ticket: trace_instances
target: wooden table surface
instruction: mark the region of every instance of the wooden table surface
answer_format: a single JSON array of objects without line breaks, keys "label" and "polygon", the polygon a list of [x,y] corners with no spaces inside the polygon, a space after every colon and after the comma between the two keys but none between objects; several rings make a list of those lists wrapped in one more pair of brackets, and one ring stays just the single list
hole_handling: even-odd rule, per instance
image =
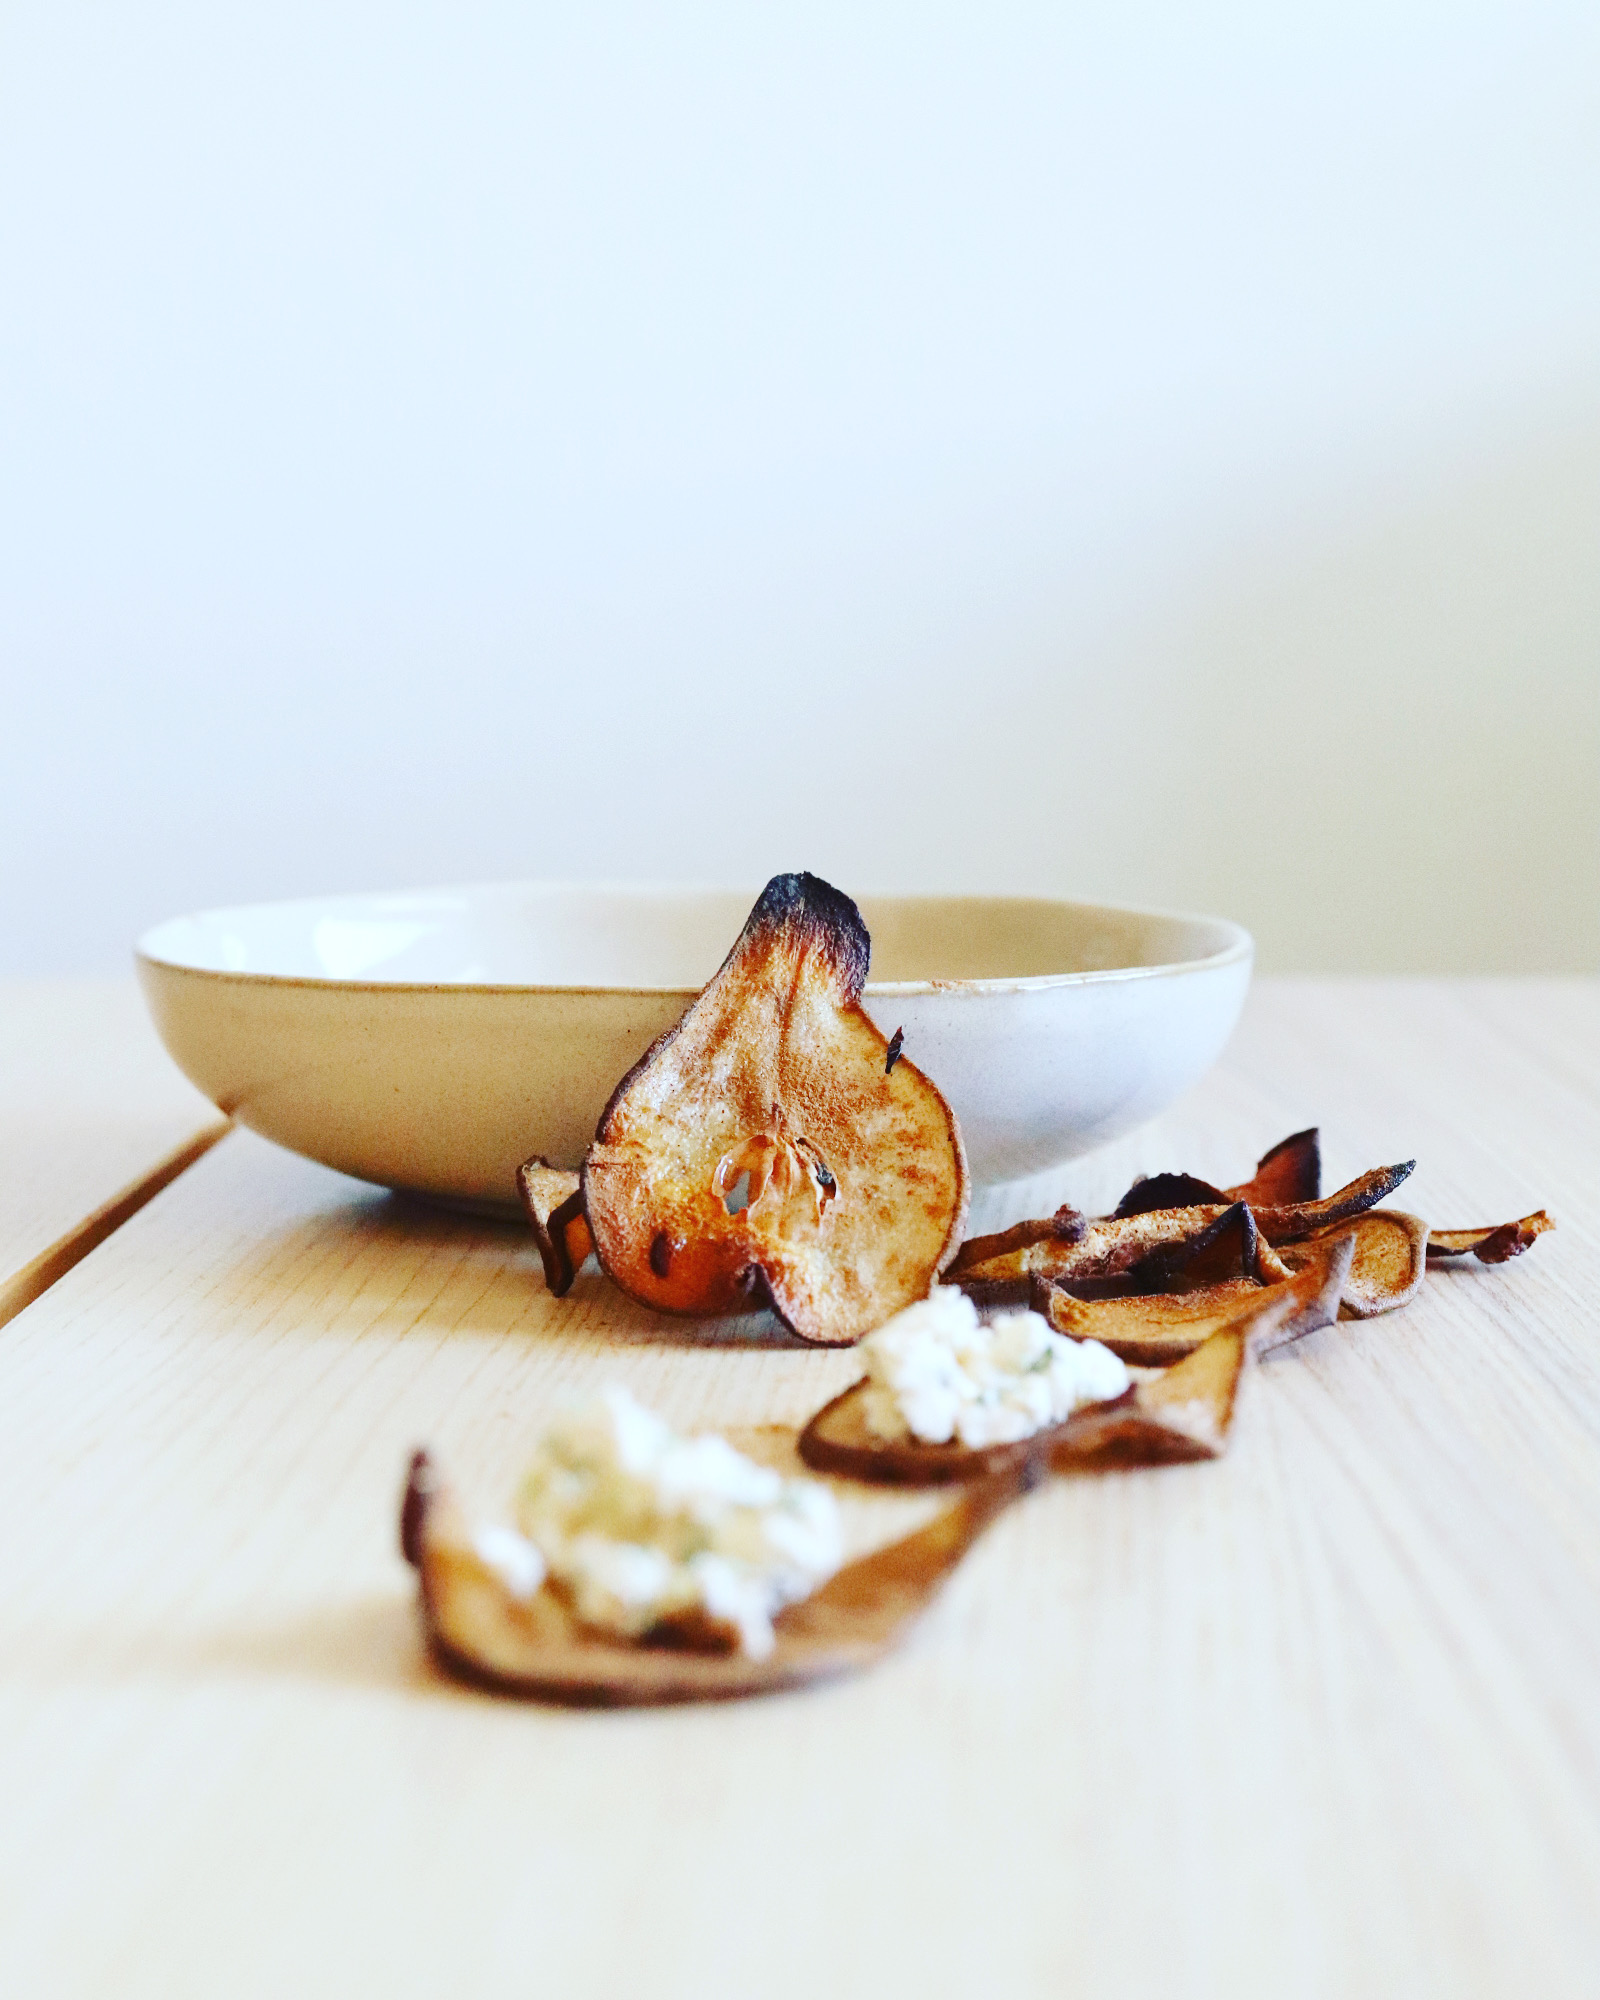
[{"label": "wooden table surface", "polygon": [[[1511,1266],[1440,1273],[1403,1314],[1326,1330],[1253,1369],[1224,1462],[1055,1480],[993,1529],[897,1655],[860,1680],[737,1706],[612,1715],[519,1707],[454,1688],[423,1662],[393,1516],[407,1451],[427,1439],[491,1506],[507,1497],[531,1436],[557,1392],[619,1378],[686,1427],[801,1419],[855,1375],[851,1357],[774,1342],[761,1319],[705,1328],[652,1318],[589,1273],[564,1302],[548,1297],[527,1235],[388,1198],[237,1132],[196,1158],[0,1329],[6,1541],[0,1604],[0,1990],[9,1996],[712,1995],[1580,1996],[1600,1991],[1600,996],[1594,983],[1326,983],[1263,982],[1222,1065],[1164,1120],[1058,1177],[987,1204],[980,1226],[1068,1197],[1101,1206],[1138,1170],[1177,1165],[1232,1181],[1284,1132],[1320,1122],[1330,1178],[1416,1154],[1404,1204],[1444,1226],[1552,1209],[1560,1229]],[[175,1083],[141,1159],[90,1169],[149,1113],[149,1071],[102,1060],[103,1088],[82,1090],[91,1004],[0,987],[0,1130],[14,1187],[78,1191],[79,1221],[206,1128],[205,1111]],[[74,1225],[42,1204],[32,1223],[0,1238],[3,1282]]]},{"label": "wooden table surface", "polygon": [[187,1082],[166,1057],[132,982],[79,980],[0,983],[0,1325],[39,1295],[226,1130],[215,1108]]}]

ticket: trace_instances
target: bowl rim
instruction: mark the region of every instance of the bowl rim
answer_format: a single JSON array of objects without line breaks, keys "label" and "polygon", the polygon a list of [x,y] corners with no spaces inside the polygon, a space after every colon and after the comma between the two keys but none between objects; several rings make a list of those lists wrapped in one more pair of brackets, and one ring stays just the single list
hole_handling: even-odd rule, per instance
[{"label": "bowl rim", "polygon": [[[210,907],[163,920],[141,932],[132,947],[136,967],[236,986],[345,992],[471,996],[537,995],[691,999],[703,988],[695,985],[657,985],[370,979],[225,969],[195,965],[162,950],[155,940],[178,924],[264,912],[397,903],[413,898],[465,898],[522,889],[546,892],[674,897],[745,894],[743,890],[702,883],[654,883],[622,880],[576,881],[530,878],[523,880],[333,894]],[[1048,905],[1087,912],[1213,926],[1227,939],[1214,953],[1156,964],[986,978],[866,981],[862,999],[899,998],[937,994],[957,997],[1041,991],[1190,975],[1254,961],[1254,938],[1234,920],[1205,913],[1091,899],[1018,893],[868,890],[855,900]]]}]

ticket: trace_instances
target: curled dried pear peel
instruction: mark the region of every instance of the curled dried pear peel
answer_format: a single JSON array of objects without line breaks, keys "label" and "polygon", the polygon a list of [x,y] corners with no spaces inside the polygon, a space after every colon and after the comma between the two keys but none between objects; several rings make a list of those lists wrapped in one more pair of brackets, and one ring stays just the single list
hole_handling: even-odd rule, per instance
[{"label": "curled dried pear peel", "polygon": [[583,1207],[600,1264],[622,1289],[646,1305],[674,1313],[718,1317],[766,1304],[801,1338],[847,1345],[923,1295],[954,1253],[966,1215],[969,1177],[956,1121],[945,1099],[908,1057],[888,1061],[891,1046],[859,1004],[871,947],[855,903],[814,876],[799,873],[769,882],[723,966],[682,1017],[622,1080],[604,1113],[581,1173]]}]

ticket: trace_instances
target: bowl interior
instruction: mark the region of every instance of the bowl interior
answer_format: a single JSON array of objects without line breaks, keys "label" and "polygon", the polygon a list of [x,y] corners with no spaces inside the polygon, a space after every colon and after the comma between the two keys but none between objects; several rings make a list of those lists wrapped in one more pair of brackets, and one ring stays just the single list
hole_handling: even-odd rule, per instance
[{"label": "bowl interior", "polygon": [[[162,923],[140,940],[140,952],[156,962],[222,974],[372,984],[468,985],[693,992],[720,964],[755,900],[755,892],[515,885],[319,899],[214,911]],[[859,900],[873,940],[871,990],[912,989],[935,982],[1000,982],[1128,974],[1228,957],[1249,947],[1245,933],[1226,921],[1047,899],[868,895]]]}]

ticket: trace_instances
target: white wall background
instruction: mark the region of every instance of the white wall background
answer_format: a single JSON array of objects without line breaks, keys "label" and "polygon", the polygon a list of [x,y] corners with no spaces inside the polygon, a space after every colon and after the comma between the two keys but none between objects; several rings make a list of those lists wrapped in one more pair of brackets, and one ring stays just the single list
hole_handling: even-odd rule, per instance
[{"label": "white wall background", "polygon": [[0,25],[0,970],[115,969],[141,925],[187,907],[325,890],[539,874],[756,881],[778,866],[813,866],[849,887],[1037,889],[1217,909],[1253,926],[1267,967],[1593,969],[1600,964],[1600,8],[1579,4],[828,6],[205,4],[9,0]]}]

